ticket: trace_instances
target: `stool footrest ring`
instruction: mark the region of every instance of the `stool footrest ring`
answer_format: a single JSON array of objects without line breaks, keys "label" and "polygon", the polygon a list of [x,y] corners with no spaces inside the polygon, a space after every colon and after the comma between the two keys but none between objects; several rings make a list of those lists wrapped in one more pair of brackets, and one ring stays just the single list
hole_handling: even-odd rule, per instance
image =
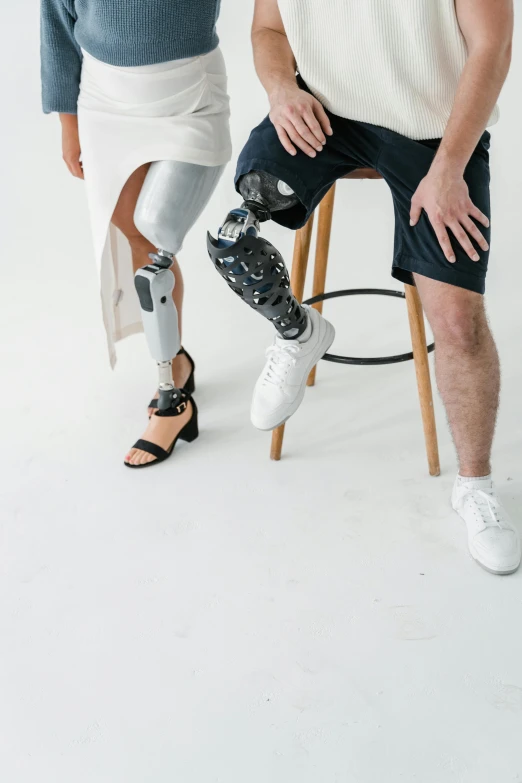
[{"label": "stool footrest ring", "polygon": [[[383,365],[403,362],[413,360],[414,356],[412,352],[402,354],[393,356],[362,358],[364,357],[350,357],[326,353],[322,360],[335,363],[364,366]],[[359,295],[379,295],[405,299],[404,292],[386,289],[363,288],[361,289],[347,289],[321,294],[307,300],[302,304],[312,305],[318,302],[341,297]],[[435,344],[433,343],[427,346],[428,353],[434,352]]]}]

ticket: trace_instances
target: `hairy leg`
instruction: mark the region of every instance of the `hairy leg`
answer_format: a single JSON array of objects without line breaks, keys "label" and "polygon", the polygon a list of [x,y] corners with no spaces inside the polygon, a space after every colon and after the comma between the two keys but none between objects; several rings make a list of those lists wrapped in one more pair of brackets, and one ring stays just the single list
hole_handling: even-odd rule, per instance
[{"label": "hairy leg", "polygon": [[[148,253],[154,253],[158,250],[139,232],[134,223],[134,214],[138,197],[151,164],[144,164],[133,173],[122,190],[111,221],[124,235],[127,239],[131,248],[133,268],[134,272],[148,263]],[[184,287],[182,274],[178,263],[175,259],[172,268],[175,278],[175,285],[173,293],[173,299],[177,310],[180,334],[182,327],[182,310]],[[173,357],[173,374],[175,383],[179,387],[183,386],[191,372],[191,366],[188,360],[184,355]]]},{"label": "hairy leg", "polygon": [[488,324],[483,297],[479,294],[415,274],[415,279],[424,308],[434,334],[436,346],[435,357],[437,384],[444,403],[458,455],[460,474],[464,476],[485,476],[491,472],[491,451],[498,411],[500,387],[500,372],[499,359],[495,343]]}]

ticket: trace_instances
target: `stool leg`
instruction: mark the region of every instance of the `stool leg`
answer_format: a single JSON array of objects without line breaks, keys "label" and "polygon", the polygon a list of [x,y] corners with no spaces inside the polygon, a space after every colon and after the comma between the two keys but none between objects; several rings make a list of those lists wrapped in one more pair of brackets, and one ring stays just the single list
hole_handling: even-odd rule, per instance
[{"label": "stool leg", "polygon": [[427,348],[423,308],[416,286],[405,285],[405,288],[413,350],[419,395],[430,476],[440,476],[440,466],[436,425],[433,402],[433,397]]},{"label": "stool leg", "polygon": [[[291,273],[291,288],[297,300],[302,301],[308,263],[314,220],[313,213],[305,226],[296,233]],[[271,460],[280,461],[284,436],[285,424],[273,430],[270,456]]]},{"label": "stool leg", "polygon": [[[335,198],[335,183],[328,193],[323,199],[320,206],[319,213],[315,260],[313,286],[312,297],[325,293],[325,287],[329,254],[332,223]],[[315,385],[316,373],[317,367],[313,367],[308,378],[307,384],[310,388]],[[323,312],[323,302],[321,301],[312,306],[321,313]]]}]

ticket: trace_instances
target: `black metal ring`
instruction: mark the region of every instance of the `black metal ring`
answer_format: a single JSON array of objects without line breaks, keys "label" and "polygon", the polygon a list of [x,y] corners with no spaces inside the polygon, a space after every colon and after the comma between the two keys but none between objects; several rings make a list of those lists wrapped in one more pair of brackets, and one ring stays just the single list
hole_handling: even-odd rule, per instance
[{"label": "black metal ring", "polygon": [[[393,356],[365,358],[349,357],[326,353],[322,360],[337,363],[355,365],[383,365],[404,362],[414,359],[413,352]],[[321,294],[305,301],[304,304],[311,305],[321,301],[345,296],[358,295],[379,295],[405,299],[405,294],[399,291],[384,289],[377,289],[365,288],[363,289],[348,289]],[[436,344],[432,343],[427,348],[428,353],[433,352]]]}]

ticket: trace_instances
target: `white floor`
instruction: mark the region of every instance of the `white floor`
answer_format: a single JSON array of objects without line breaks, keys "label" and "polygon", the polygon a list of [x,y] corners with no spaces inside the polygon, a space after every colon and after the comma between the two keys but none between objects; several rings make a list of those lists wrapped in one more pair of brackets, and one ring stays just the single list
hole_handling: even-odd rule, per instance
[{"label": "white floor", "polygon": [[[80,309],[59,346],[66,356],[76,329],[84,361],[41,350],[35,389],[18,380],[18,402],[11,410],[11,434],[23,424],[3,462],[0,656],[3,779],[12,783],[136,783],[350,782],[492,783],[522,780],[522,678],[520,621],[522,574],[500,579],[481,570],[467,555],[464,529],[447,503],[455,464],[440,408],[443,475],[437,479],[427,476],[412,364],[378,368],[321,367],[318,384],[288,428],[284,460],[277,464],[268,461],[268,437],[250,428],[247,398],[260,360],[233,358],[217,346],[196,345],[202,433],[196,444],[181,445],[169,462],[153,470],[132,473],[120,464],[126,446],[136,437],[153,377],[141,337],[122,345],[119,373],[106,370],[101,329],[82,334]],[[508,385],[496,456],[497,480],[509,508],[522,519],[521,441],[511,428],[516,402],[515,384]],[[402,334],[385,347],[400,350],[407,337],[401,303],[392,302],[389,316]],[[334,304],[329,313],[345,325],[337,346],[349,350],[348,317]]]}]

